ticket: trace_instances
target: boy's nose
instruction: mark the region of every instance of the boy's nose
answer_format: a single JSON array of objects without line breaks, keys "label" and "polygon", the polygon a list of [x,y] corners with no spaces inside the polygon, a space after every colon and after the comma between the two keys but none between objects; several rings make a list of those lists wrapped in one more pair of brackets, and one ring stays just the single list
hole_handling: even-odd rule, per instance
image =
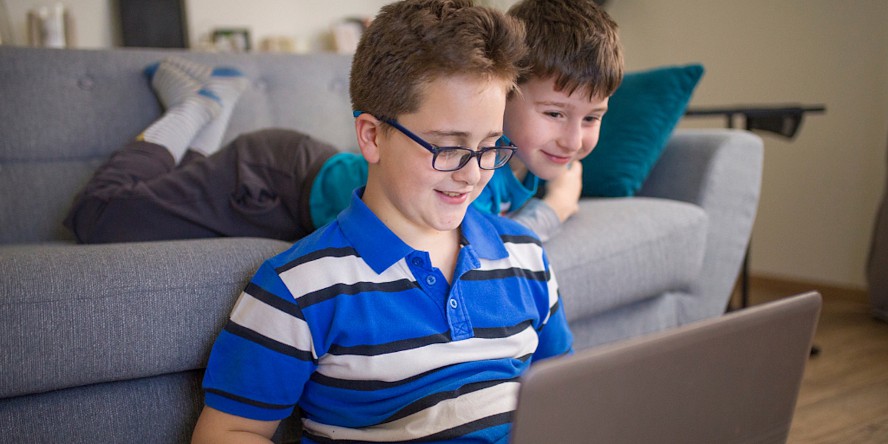
[{"label": "boy's nose", "polygon": [[481,179],[482,171],[476,158],[473,158],[462,168],[453,172],[453,176],[455,180],[473,185],[478,183]]},{"label": "boy's nose", "polygon": [[558,143],[561,148],[570,153],[574,153],[582,149],[583,144],[582,129],[575,125],[566,125],[558,138]]}]

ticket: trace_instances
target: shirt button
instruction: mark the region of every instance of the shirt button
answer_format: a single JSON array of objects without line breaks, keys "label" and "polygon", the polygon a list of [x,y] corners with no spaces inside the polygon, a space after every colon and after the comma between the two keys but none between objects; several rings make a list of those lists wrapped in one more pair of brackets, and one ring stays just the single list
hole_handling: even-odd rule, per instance
[{"label": "shirt button", "polygon": [[456,299],[450,299],[449,302],[450,307],[454,309],[455,309],[458,307],[458,303]]},{"label": "shirt button", "polygon": [[435,276],[430,275],[426,277],[426,281],[428,285],[433,285],[436,283],[436,279]]},{"label": "shirt button", "polygon": [[421,266],[423,263],[422,259],[418,258],[413,258],[412,260],[412,264],[415,266]]}]

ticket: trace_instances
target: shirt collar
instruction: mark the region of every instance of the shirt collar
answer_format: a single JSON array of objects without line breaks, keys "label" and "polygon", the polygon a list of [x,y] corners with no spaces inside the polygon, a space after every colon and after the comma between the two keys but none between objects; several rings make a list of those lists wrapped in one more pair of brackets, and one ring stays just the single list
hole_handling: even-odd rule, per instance
[{"label": "shirt collar", "polygon": [[362,258],[375,272],[381,273],[414,250],[394,234],[366,205],[361,199],[365,186],[353,191],[350,205],[337,216],[337,221],[344,235]]},{"label": "shirt collar", "polygon": [[461,226],[463,239],[466,244],[474,249],[478,256],[482,258],[491,260],[502,259],[508,256],[508,252],[502,242],[499,236],[499,232],[487,217],[500,217],[498,216],[486,216],[473,206],[469,206],[468,210]]},{"label": "shirt collar", "polygon": [[538,190],[541,181],[533,172],[528,171],[526,177],[521,183],[521,184],[528,192],[531,196],[536,194]]},{"label": "shirt collar", "polygon": [[[361,199],[364,191],[363,187],[353,191],[351,204],[337,216],[337,221],[344,235],[362,258],[375,272],[381,273],[415,250],[405,243],[386,226],[366,205]],[[476,253],[479,257],[492,260],[507,258],[508,253],[501,241],[495,228],[481,213],[470,206],[461,225],[463,242]]]}]

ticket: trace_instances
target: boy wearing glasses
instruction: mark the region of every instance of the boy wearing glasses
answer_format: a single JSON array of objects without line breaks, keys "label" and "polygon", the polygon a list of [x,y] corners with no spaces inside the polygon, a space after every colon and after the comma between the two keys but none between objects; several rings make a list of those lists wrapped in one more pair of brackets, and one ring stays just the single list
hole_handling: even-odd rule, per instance
[{"label": "boy wearing glasses", "polygon": [[262,265],[236,304],[211,353],[204,382],[206,404],[195,429],[193,442],[268,442],[280,422],[298,405],[302,414],[303,442],[507,441],[519,376],[533,362],[571,352],[571,341],[554,276],[539,242],[527,228],[507,219],[480,212],[469,205],[511,154],[511,148],[499,146],[507,94],[514,90],[518,61],[524,54],[523,33],[519,21],[464,0],[405,0],[384,7],[362,38],[355,55],[350,85],[358,144],[368,166],[366,186],[353,192],[349,206],[332,221]]},{"label": "boy wearing glasses", "polygon": [[[81,243],[100,243],[230,236],[266,237],[291,241],[299,239],[332,220],[349,204],[351,191],[367,182],[367,161],[359,154],[343,152],[295,131],[265,130],[243,135],[221,150],[221,140],[233,107],[248,81],[235,70],[209,67],[173,57],[151,68],[152,86],[168,111],[133,143],[112,156],[98,171],[76,200],[65,222]],[[534,230],[543,242],[556,233],[562,222],[577,211],[582,182],[581,159],[594,149],[609,97],[622,80],[623,61],[614,21],[591,0],[523,0],[508,12],[525,23],[530,51],[520,65],[532,67],[519,78],[520,94],[511,94],[506,106],[505,137],[496,145],[517,145],[518,149],[508,168],[499,169],[473,205],[482,211],[509,216]],[[541,180],[547,181],[544,194],[540,189]]]}]

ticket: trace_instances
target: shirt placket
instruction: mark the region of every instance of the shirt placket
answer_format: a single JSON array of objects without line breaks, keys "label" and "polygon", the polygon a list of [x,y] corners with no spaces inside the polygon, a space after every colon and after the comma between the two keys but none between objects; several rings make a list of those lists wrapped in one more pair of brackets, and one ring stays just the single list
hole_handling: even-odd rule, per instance
[{"label": "shirt placket", "polygon": [[432,267],[429,263],[427,258],[415,253],[408,260],[411,271],[422,289],[436,301],[443,301],[445,315],[451,334],[452,340],[461,340],[473,337],[473,329],[464,301],[458,276],[454,277],[454,285],[448,285],[446,279],[439,269]]}]

